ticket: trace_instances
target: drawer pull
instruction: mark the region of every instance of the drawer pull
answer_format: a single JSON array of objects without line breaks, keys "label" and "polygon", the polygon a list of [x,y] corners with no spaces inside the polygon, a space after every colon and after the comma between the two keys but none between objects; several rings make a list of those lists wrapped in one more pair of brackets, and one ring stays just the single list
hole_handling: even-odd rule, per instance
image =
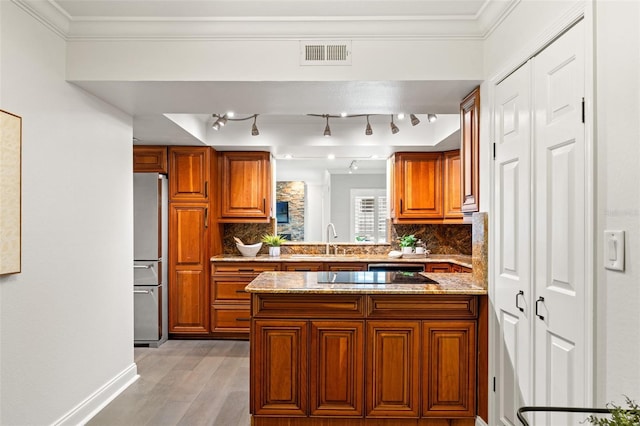
[{"label": "drawer pull", "polygon": [[236,321],[239,322],[247,322],[251,320],[251,318],[236,318]]},{"label": "drawer pull", "polygon": [[235,292],[239,294],[244,293],[245,293],[247,292],[243,289],[239,289],[235,291]]},{"label": "drawer pull", "polygon": [[295,268],[294,271],[305,272],[309,272],[312,270],[308,268]]},{"label": "drawer pull", "polygon": [[241,272],[254,272],[254,269],[252,268],[239,268],[238,271]]}]

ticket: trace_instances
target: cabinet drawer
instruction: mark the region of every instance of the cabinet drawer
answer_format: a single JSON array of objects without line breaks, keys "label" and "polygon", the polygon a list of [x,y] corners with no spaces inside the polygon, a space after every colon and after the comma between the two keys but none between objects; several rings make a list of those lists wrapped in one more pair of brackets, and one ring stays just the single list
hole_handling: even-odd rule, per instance
[{"label": "cabinet drawer", "polygon": [[332,271],[366,271],[368,264],[364,263],[325,263],[325,270]]},{"label": "cabinet drawer", "polygon": [[257,275],[262,272],[269,271],[276,271],[280,270],[280,263],[264,262],[213,262],[211,270],[212,275],[217,274],[252,274]]},{"label": "cabinet drawer", "polygon": [[409,296],[399,295],[372,295],[368,296],[368,317],[373,318],[409,318],[432,319],[448,318],[469,319],[476,318],[478,313],[478,305],[476,296],[458,295],[439,295],[418,296],[414,295]]},{"label": "cabinet drawer", "polygon": [[254,294],[252,304],[253,316],[259,318],[271,318],[275,317],[284,318],[343,318],[364,317],[365,313],[364,307],[365,303],[364,296],[358,295],[330,295],[326,296],[318,295],[296,295],[262,294]]},{"label": "cabinet drawer", "polygon": [[429,262],[425,264],[425,272],[440,273],[448,273],[452,272],[450,264],[445,262],[439,263],[435,263]]},{"label": "cabinet drawer", "polygon": [[250,306],[248,305],[221,306],[212,306],[211,313],[211,328],[212,332],[222,332],[226,331],[231,332],[249,332],[250,324]]},{"label": "cabinet drawer", "polygon": [[244,278],[229,278],[213,277],[212,280],[211,294],[212,302],[220,302],[233,303],[238,301],[249,302],[250,300],[250,294],[244,291],[244,289],[251,280]]},{"label": "cabinet drawer", "polygon": [[323,262],[293,262],[291,263],[283,263],[283,270],[288,271],[323,271]]}]

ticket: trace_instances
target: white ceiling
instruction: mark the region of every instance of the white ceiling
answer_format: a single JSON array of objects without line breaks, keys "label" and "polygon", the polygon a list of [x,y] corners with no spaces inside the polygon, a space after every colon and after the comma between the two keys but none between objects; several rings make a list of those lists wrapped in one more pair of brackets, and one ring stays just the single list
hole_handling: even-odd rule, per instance
[{"label": "white ceiling", "polygon": [[[158,81],[83,81],[76,84],[133,116],[133,136],[142,144],[209,144],[221,149],[268,149],[277,157],[288,153],[309,158],[324,156],[331,150],[338,156],[364,158],[376,154],[383,156],[395,151],[447,149],[458,143],[459,134],[451,119],[440,125],[426,122],[426,113],[457,114],[459,101],[481,81],[441,81],[266,82]],[[291,38],[348,36],[351,40],[389,38],[483,40],[519,0],[259,0],[13,0],[68,41],[178,39],[195,40],[223,38]],[[241,116],[258,113],[259,137],[249,137],[251,122],[231,123],[217,134],[211,129],[212,113],[224,113],[230,109]],[[371,116],[374,136],[364,136],[364,119],[332,120],[333,137],[320,138],[325,122],[304,114],[338,114],[343,111],[353,114],[385,114]],[[389,114],[400,112],[421,114],[422,123],[414,128],[406,121],[396,123],[401,130],[398,135],[390,135]]]}]

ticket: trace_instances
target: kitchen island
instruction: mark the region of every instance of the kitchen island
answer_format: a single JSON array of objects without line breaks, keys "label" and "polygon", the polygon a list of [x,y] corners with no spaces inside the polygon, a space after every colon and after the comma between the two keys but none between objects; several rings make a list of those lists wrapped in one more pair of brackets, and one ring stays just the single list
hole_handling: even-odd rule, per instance
[{"label": "kitchen island", "polygon": [[434,426],[442,425],[473,426],[477,415],[486,419],[487,393],[487,301],[485,288],[474,281],[469,273],[416,273],[362,272],[263,272],[244,289],[251,294],[251,409],[253,425],[411,425]]}]

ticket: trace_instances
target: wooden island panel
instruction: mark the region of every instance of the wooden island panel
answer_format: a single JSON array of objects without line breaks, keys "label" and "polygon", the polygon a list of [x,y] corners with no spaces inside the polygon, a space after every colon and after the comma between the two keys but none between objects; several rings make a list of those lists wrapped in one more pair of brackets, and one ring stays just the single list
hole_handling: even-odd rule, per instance
[{"label": "wooden island panel", "polygon": [[455,294],[423,295],[381,294],[326,294],[252,293],[251,376],[252,425],[257,426],[327,426],[331,425],[352,426],[474,426],[479,405],[487,401],[476,401],[478,387],[487,383],[477,378],[478,350],[478,296]]}]

